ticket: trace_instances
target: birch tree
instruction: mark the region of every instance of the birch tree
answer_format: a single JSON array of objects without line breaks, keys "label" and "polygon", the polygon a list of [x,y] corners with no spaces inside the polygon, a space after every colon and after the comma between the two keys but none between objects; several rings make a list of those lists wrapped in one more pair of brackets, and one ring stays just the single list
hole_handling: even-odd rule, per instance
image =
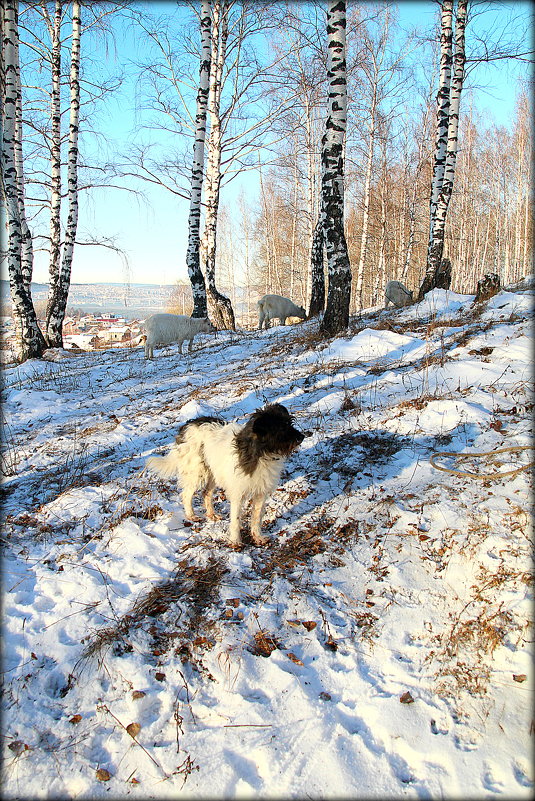
[{"label": "birch tree", "polygon": [[[52,205],[54,212],[51,216],[51,240],[50,287],[46,318],[46,339],[49,347],[63,347],[62,330],[69,292],[72,264],[78,220],[78,142],[80,107],[80,83],[81,27],[80,4],[79,0],[73,0],[72,7],[71,61],[69,78],[70,98],[69,134],[68,141],[67,172],[68,216],[64,242],[60,260],[60,237],[61,233],[59,215],[61,208],[61,134],[59,122],[55,122],[56,112],[59,117],[61,112],[54,110],[52,140],[54,149],[52,159]],[[53,62],[53,72],[60,74],[60,63]],[[61,11],[61,0],[56,0],[56,11]],[[53,87],[54,109],[56,108],[55,98],[56,92]],[[60,53],[55,54],[53,49],[53,54],[60,60]]]},{"label": "birch tree", "polygon": [[2,32],[3,36],[2,59],[3,84],[2,123],[2,190],[6,211],[8,235],[8,247],[7,260],[15,326],[17,333],[18,357],[21,361],[41,356],[46,344],[38,323],[31,295],[32,253],[31,244],[27,240],[28,230],[26,222],[23,177],[22,173],[21,116],[22,106],[19,55],[18,0],[6,0],[2,9]]},{"label": "birch tree", "polygon": [[327,77],[329,88],[329,109],[322,144],[322,204],[321,213],[328,264],[328,284],[327,305],[320,329],[324,334],[332,336],[348,326],[351,285],[351,271],[344,229],[344,174],[343,151],[347,117],[346,52],[346,0],[329,0],[327,10]]},{"label": "birch tree", "polygon": [[212,0],[211,53],[211,62],[209,86],[208,109],[210,127],[206,173],[205,206],[206,204],[205,225],[201,251],[204,257],[208,304],[211,318],[218,329],[235,329],[235,321],[231,301],[217,289],[216,281],[217,226],[220,195],[222,144],[221,115],[221,98],[223,69],[225,61],[228,36],[228,22],[229,0]]},{"label": "birch tree", "polygon": [[211,0],[202,0],[201,5],[200,31],[201,35],[201,49],[198,92],[196,104],[195,135],[190,183],[191,187],[190,207],[188,221],[188,244],[186,256],[187,269],[192,288],[193,302],[192,317],[206,317],[208,312],[205,280],[200,267],[200,224],[202,191],[204,172],[204,158],[211,62]]},{"label": "birch tree", "polygon": [[363,293],[366,268],[369,263],[369,243],[372,225],[371,212],[373,187],[376,182],[378,172],[376,151],[384,139],[384,128],[388,120],[394,116],[407,82],[404,66],[405,59],[412,45],[410,36],[406,39],[400,47],[394,44],[393,40],[396,30],[391,8],[387,5],[363,28],[359,37],[363,48],[359,66],[363,77],[362,93],[363,97],[363,107],[360,114],[364,130],[362,137],[363,143],[363,157],[365,164],[359,251],[354,290],[354,308],[357,310],[363,307]]},{"label": "birch tree", "polygon": [[436,140],[430,203],[430,227],[427,258],[426,273],[419,291],[419,300],[435,286],[441,267],[444,248],[445,225],[453,188],[458,147],[459,115],[461,95],[463,87],[466,55],[465,50],[465,35],[468,0],[458,0],[455,18],[455,32],[453,32],[454,3],[450,0],[443,0],[441,7],[441,64],[439,86],[437,97],[437,117]]}]

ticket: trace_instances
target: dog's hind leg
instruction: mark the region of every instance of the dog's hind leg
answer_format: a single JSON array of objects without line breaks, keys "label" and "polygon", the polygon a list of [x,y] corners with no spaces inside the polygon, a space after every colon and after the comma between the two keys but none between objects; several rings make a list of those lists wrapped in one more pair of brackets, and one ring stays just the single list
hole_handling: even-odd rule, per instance
[{"label": "dog's hind leg", "polygon": [[263,546],[269,539],[261,534],[261,525],[266,502],[266,498],[265,494],[254,496],[252,500],[250,529],[252,538],[255,544]]},{"label": "dog's hind leg", "polygon": [[183,488],[182,495],[182,501],[186,517],[188,519],[195,522],[200,521],[203,519],[194,513],[192,505],[193,496],[196,489],[195,485],[188,485]]},{"label": "dog's hind leg", "polygon": [[204,503],[208,519],[213,520],[217,520],[221,519],[221,515],[215,512],[213,505],[213,493],[216,487],[215,482],[212,475],[210,475],[207,485],[203,491],[203,495]]}]

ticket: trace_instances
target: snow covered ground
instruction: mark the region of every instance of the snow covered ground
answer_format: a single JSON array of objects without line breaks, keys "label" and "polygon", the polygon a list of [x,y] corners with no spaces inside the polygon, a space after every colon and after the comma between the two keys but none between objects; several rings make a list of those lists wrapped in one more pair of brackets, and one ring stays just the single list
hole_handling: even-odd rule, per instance
[{"label": "snow covered ground", "polygon": [[[4,798],[458,798],[532,798],[532,546],[530,470],[495,478],[530,462],[530,449],[467,459],[438,455],[434,463],[471,476],[437,470],[429,460],[437,450],[471,455],[532,444],[533,291],[503,291],[478,308],[471,297],[435,289],[421,304],[397,311],[372,310],[353,321],[346,336],[324,342],[317,334],[317,321],[263,331],[201,336],[191,356],[179,356],[171,346],[146,363],[141,350],[70,355],[51,351],[52,361],[32,361],[4,371],[3,692]],[[143,470],[147,455],[165,452],[181,423],[202,412],[240,421],[267,401],[285,404],[308,437],[288,463],[265,516],[268,546],[232,550],[225,544],[228,502],[219,494],[220,522],[186,524],[173,482],[156,479]]]}]

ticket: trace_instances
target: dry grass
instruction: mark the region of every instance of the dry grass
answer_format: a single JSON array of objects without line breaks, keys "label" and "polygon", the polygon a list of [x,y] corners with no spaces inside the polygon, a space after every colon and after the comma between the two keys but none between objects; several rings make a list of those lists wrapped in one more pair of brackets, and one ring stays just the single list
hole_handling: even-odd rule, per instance
[{"label": "dry grass", "polygon": [[[133,647],[130,640],[136,629],[148,630],[153,639],[152,648],[153,655],[160,656],[168,649],[171,642],[175,648],[175,652],[187,656],[190,652],[190,642],[209,622],[208,618],[211,608],[218,602],[221,580],[227,569],[222,559],[211,556],[205,566],[190,564],[184,560],[180,562],[174,576],[167,581],[155,585],[135,602],[129,611],[118,620],[116,624],[99,630],[87,643],[82,654],[79,665],[96,656],[101,667],[107,651],[113,647],[116,654],[131,651]],[[187,625],[182,625],[183,632],[172,631],[162,624],[166,615],[171,612],[175,612],[179,604],[182,608]]]}]

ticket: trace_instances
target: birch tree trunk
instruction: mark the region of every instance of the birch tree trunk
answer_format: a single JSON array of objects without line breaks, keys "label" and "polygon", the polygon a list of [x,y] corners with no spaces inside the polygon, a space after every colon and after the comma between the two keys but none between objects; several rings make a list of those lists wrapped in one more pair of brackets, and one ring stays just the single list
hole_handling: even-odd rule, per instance
[{"label": "birch tree trunk", "polygon": [[[453,3],[449,0],[443,0],[441,22],[441,78],[438,99],[437,122],[437,139],[430,207],[430,231],[427,260],[426,274],[419,291],[419,300],[436,285],[434,276],[440,271],[444,248],[444,236],[447,213],[452,194],[458,146],[459,113],[461,96],[464,80],[465,54],[465,35],[468,0],[458,0],[455,24],[455,53],[452,49],[452,27]],[[453,80],[451,75],[453,64]]]},{"label": "birch tree trunk", "polygon": [[355,288],[354,307],[357,311],[362,308],[363,284],[368,242],[371,193],[372,172],[374,157],[376,134],[376,123],[377,97],[376,84],[374,84],[371,103],[369,112],[368,145],[367,159],[364,192],[364,200],[359,259],[356,284]]},{"label": "birch tree trunk", "polygon": [[70,103],[69,136],[67,167],[68,216],[60,268],[52,274],[52,262],[51,266],[51,294],[47,308],[46,331],[46,339],[49,347],[63,347],[62,328],[65,316],[70,285],[72,264],[78,219],[78,141],[80,106],[80,85],[79,81],[81,44],[81,12],[79,0],[72,0],[72,28],[70,78]]},{"label": "birch tree trunk", "polygon": [[[1,156],[3,180],[2,184],[5,203],[8,235],[8,269],[15,325],[17,333],[18,357],[20,361],[41,356],[46,344],[38,323],[31,296],[31,269],[28,263],[23,274],[22,258],[24,233],[22,221],[25,217],[22,175],[17,169],[17,153],[21,154],[21,125],[17,123],[17,109],[21,109],[21,100],[18,23],[18,0],[5,0],[2,10],[3,18],[2,69],[4,78],[2,120],[2,151]],[[26,247],[26,257],[30,251]]]},{"label": "birch tree trunk", "polygon": [[204,170],[204,159],[207,111],[211,62],[211,0],[202,0],[200,25],[201,39],[201,51],[199,81],[196,109],[196,125],[192,167],[190,180],[191,192],[190,206],[188,222],[188,244],[186,258],[188,273],[192,288],[193,304],[192,317],[207,317],[207,302],[205,281],[200,266],[200,223],[202,190]]},{"label": "birch tree trunk", "polygon": [[349,319],[349,308],[351,288],[351,271],[344,229],[344,176],[343,147],[347,121],[346,44],[346,0],[329,0],[327,11],[327,78],[329,86],[329,111],[322,143],[322,216],[328,264],[328,286],[327,305],[320,329],[324,334],[332,336],[348,326]]},{"label": "birch tree trunk", "polygon": [[33,270],[33,240],[31,232],[28,225],[25,210],[25,181],[24,176],[22,144],[22,95],[20,85],[20,73],[19,71],[18,84],[18,91],[16,100],[15,119],[15,135],[14,144],[16,172],[18,181],[19,203],[19,210],[22,236],[21,249],[21,266],[24,285],[27,291],[30,292],[31,281]]},{"label": "birch tree trunk", "polygon": [[51,41],[51,122],[50,145],[50,218],[49,226],[50,232],[49,265],[50,287],[47,307],[45,337],[49,345],[52,346],[48,334],[50,318],[54,314],[55,296],[59,279],[61,251],[61,208],[62,192],[61,169],[61,44],[62,0],[55,0],[54,15],[51,21],[46,4],[43,9]]},{"label": "birch tree trunk", "polygon": [[324,216],[320,210],[319,219],[313,231],[311,249],[311,293],[308,317],[315,317],[322,313],[325,307],[325,287],[324,264]]},{"label": "birch tree trunk", "polygon": [[220,108],[223,69],[225,60],[228,35],[228,16],[229,4],[228,0],[213,0],[211,35],[211,61],[209,87],[208,110],[210,121],[210,131],[208,145],[208,155],[205,198],[206,212],[203,247],[205,259],[205,270],[208,306],[214,325],[220,330],[228,329],[235,330],[235,319],[231,301],[217,289],[215,275],[217,248],[217,226],[220,195],[221,173],[222,138]]}]

